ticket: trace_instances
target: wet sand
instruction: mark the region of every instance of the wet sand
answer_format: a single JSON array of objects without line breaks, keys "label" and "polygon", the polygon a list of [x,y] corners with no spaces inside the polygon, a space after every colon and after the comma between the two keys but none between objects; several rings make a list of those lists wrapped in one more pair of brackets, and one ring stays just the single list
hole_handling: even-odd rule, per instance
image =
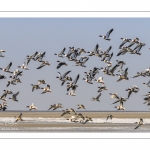
[{"label": "wet sand", "polygon": [[[112,114],[114,118],[150,118],[150,112],[78,112],[76,113],[81,113],[84,115],[82,116],[87,116],[93,118],[102,118],[107,117],[108,114]],[[22,118],[25,117],[34,117],[51,118],[61,118],[61,116],[62,112],[37,112],[33,111],[35,112],[22,112]],[[15,117],[19,116],[20,112],[0,112],[0,117],[12,117],[17,116]],[[67,118],[71,116],[72,115],[74,115],[74,113],[70,113],[72,114],[67,114],[63,116],[63,118]]]},{"label": "wet sand", "polygon": [[[134,130],[134,129],[136,125],[131,123],[129,124],[125,123],[119,124],[121,123],[117,123],[113,124],[108,122],[99,123],[96,123],[92,122],[84,124],[80,123],[76,123],[68,121],[68,123],[54,123],[56,122],[51,123],[37,122],[32,122],[32,123],[21,121],[19,121],[15,124],[9,124],[5,125],[4,123],[0,125],[0,132],[137,132],[137,130]],[[76,113],[81,113],[84,115],[82,116],[87,116],[93,118],[106,118],[108,114],[112,114],[115,118],[150,118],[150,112],[78,112]],[[37,117],[46,118],[61,118],[61,116],[62,112],[37,112],[33,111],[35,112],[22,112],[22,119],[29,118],[39,118]],[[19,116],[20,112],[0,112],[0,117],[12,117],[16,116],[17,117]],[[150,124],[146,124],[144,127],[144,131],[141,127],[138,131],[139,132],[150,132]],[[75,114],[73,113],[63,116],[63,118],[68,118],[73,115]]]}]

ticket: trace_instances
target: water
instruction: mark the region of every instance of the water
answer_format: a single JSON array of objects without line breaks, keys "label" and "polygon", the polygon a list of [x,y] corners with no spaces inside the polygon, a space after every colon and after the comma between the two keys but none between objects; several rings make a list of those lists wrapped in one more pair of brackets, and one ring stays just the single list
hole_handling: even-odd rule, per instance
[{"label": "water", "polygon": [[114,118],[111,120],[107,120],[106,122],[106,118],[92,118],[93,121],[90,121],[85,124],[71,122],[65,118],[40,118],[42,117],[31,118],[23,117],[24,121],[17,121],[19,122],[15,123],[16,118],[7,117],[0,117],[0,132],[150,132],[150,119],[148,118],[143,119],[144,125],[135,130],[134,128],[138,125],[134,123],[139,121],[139,118]]}]

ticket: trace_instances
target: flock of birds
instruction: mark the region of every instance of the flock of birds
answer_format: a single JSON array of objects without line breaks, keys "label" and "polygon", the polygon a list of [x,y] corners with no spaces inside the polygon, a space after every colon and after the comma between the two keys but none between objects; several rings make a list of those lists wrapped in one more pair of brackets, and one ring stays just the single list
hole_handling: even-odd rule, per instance
[{"label": "flock of birds", "polygon": [[[111,76],[115,76],[115,75],[119,77],[116,82],[119,82],[123,80],[129,80],[128,73],[128,68],[124,68],[126,62],[120,60],[116,60],[116,64],[113,66],[111,60],[114,52],[110,53],[112,46],[110,46],[107,50],[103,51],[102,50],[97,43],[95,47],[92,51],[86,51],[82,48],[69,47],[69,51],[65,54],[66,48],[65,48],[60,52],[56,54],[58,57],[64,58],[64,57],[68,59],[68,61],[73,61],[75,64],[75,66],[86,67],[86,62],[89,60],[90,56],[95,56],[100,58],[107,66],[99,68],[95,67],[88,72],[84,72],[85,76],[83,80],[89,84],[93,84],[94,81],[102,84],[98,88],[98,93],[99,93],[96,97],[92,97],[90,100],[100,102],[100,98],[103,91],[109,89],[105,86],[105,82],[102,76],[96,79],[96,75],[101,71],[106,75]],[[139,38],[131,39],[125,38],[121,38],[122,42],[119,47],[120,51],[118,52],[117,56],[124,55],[127,53],[141,55],[140,51],[145,44],[145,43],[139,41]],[[72,96],[76,96],[76,89],[80,86],[77,83],[80,77],[79,73],[74,80],[69,76],[70,70],[64,73],[59,72],[57,77],[61,82],[62,87],[66,82],[67,90],[66,94]],[[26,55],[26,61],[22,65],[17,67],[25,70],[29,70],[28,65],[31,60],[40,62],[41,64],[35,69],[40,69],[46,66],[50,66],[50,62],[42,60],[45,56],[46,52],[42,53],[35,52],[32,56]],[[132,85],[134,86],[124,90],[128,92],[128,98],[118,96],[118,93],[110,93],[110,98],[117,100],[111,104],[121,103],[119,104],[121,105],[113,107],[119,110],[125,110],[123,103],[127,101],[130,97],[132,93],[136,93],[140,90],[136,85]],[[17,69],[14,71],[9,71],[12,65],[12,61],[5,67],[0,69],[5,72],[12,75],[8,77],[12,79],[7,82],[6,87],[10,86],[10,84],[14,85],[22,83],[19,77],[23,75],[23,71]],[[92,121],[92,118],[85,116],[84,117],[82,113],[78,113],[72,108],[64,110],[61,116],[74,113],[74,115],[66,119],[72,122],[85,124],[89,121]],[[8,106],[7,102],[6,96],[11,95],[13,96],[8,98],[18,102],[17,98],[19,91],[16,94],[9,90],[4,90],[4,93],[0,97],[0,99],[4,101],[0,106],[0,110],[5,111],[9,105]],[[32,92],[39,89],[43,89],[42,94],[52,91],[49,84],[44,88],[40,87],[41,84],[46,84],[46,80],[38,80],[38,84],[31,84]],[[141,72],[137,72],[137,73],[133,78],[141,76],[150,76],[150,67]],[[104,35],[99,35],[102,39],[110,41],[110,34],[114,31],[111,29]],[[47,110],[55,110],[59,108],[63,108],[62,103],[54,104],[49,106],[51,107]],[[147,96],[143,99],[145,100],[144,104],[150,105],[150,92],[143,96]],[[64,61],[57,61],[58,63],[56,69],[69,65]],[[38,109],[33,103],[26,107],[30,110],[36,110]],[[138,124],[135,129],[144,124],[142,117],[139,122],[135,122]],[[87,110],[83,104],[78,104],[78,109],[82,109]],[[23,121],[21,112],[16,121]],[[5,50],[0,50],[0,57],[4,57],[3,52],[4,54]],[[106,120],[114,118],[111,114],[107,116]],[[0,79],[6,79],[5,75],[0,74]],[[150,79],[148,83],[142,83],[146,85],[146,86],[150,87]],[[81,56],[82,53],[87,53],[89,56]],[[116,69],[118,72],[117,74],[115,73]]]}]

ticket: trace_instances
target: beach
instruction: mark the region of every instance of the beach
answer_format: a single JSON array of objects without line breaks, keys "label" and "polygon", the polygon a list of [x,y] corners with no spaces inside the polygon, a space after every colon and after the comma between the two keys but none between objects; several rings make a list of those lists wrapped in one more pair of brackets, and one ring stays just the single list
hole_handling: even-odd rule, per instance
[{"label": "beach", "polygon": [[[115,117],[113,118],[150,118],[150,112],[122,112],[124,111],[120,112],[85,112],[81,111],[83,112],[78,111],[77,113],[81,113],[84,115],[82,116],[87,116],[93,118],[100,118],[107,117],[107,115],[111,114]],[[60,118],[62,113],[62,111],[60,112],[38,112],[34,111],[30,112],[29,111],[27,112],[21,112],[23,113],[22,117],[35,117],[52,118]],[[21,111],[19,112],[0,112],[0,117],[12,117],[17,116],[19,115]],[[74,113],[70,114],[67,114],[62,117],[67,118],[71,116],[72,115],[74,115]]]},{"label": "beach", "polygon": [[[62,112],[22,112],[22,117],[23,121],[14,122],[16,120],[15,116],[18,117],[20,113],[21,112],[1,112],[0,115],[0,132],[150,132],[150,113],[148,112],[76,112],[78,113],[82,113],[84,117],[85,116],[91,117],[93,121],[89,121],[85,124],[72,122],[69,120],[66,119],[70,117],[75,114],[74,113],[68,114],[61,117]],[[138,131],[133,129],[137,126],[135,122],[139,121],[140,118],[143,118],[145,125],[138,128]],[[112,114],[114,119],[110,119],[106,120],[108,114]]]}]

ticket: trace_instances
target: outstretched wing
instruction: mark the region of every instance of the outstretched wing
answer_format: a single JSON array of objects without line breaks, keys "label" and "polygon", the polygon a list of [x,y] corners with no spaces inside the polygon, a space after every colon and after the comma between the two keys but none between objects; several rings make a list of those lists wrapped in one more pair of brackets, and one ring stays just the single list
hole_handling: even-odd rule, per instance
[{"label": "outstretched wing", "polygon": [[19,118],[23,117],[22,116],[22,113],[20,113]]},{"label": "outstretched wing", "polygon": [[101,95],[101,93],[96,97],[98,100]]},{"label": "outstretched wing", "polygon": [[109,38],[110,35],[113,30],[112,28],[111,30],[110,30],[106,33],[106,37]]},{"label": "outstretched wing", "polygon": [[132,92],[131,89],[128,93],[128,98],[129,98]]},{"label": "outstretched wing", "polygon": [[106,54],[109,53],[110,49],[111,51],[112,46],[111,46],[102,54]]},{"label": "outstretched wing", "polygon": [[76,84],[79,78],[79,73],[73,82],[73,84]]},{"label": "outstretched wing", "polygon": [[120,44],[119,49],[123,48],[121,47],[128,41],[124,41]]},{"label": "outstretched wing", "polygon": [[15,95],[16,96],[19,94],[19,90]]},{"label": "outstretched wing", "polygon": [[45,64],[43,63],[36,69],[39,69],[45,66]]},{"label": "outstretched wing", "polygon": [[67,71],[67,72],[63,74],[62,78],[64,78],[67,74],[71,72],[72,71]]},{"label": "outstretched wing", "polygon": [[64,54],[65,55],[64,53],[66,49],[65,47],[60,53],[60,55]]},{"label": "outstretched wing", "polygon": [[123,107],[123,103],[124,102],[120,101],[120,106]]},{"label": "outstretched wing", "polygon": [[136,129],[142,125],[140,123],[139,125],[134,128]]},{"label": "outstretched wing", "polygon": [[12,64],[12,62],[10,62],[10,63],[6,68],[6,70],[9,70]]}]

